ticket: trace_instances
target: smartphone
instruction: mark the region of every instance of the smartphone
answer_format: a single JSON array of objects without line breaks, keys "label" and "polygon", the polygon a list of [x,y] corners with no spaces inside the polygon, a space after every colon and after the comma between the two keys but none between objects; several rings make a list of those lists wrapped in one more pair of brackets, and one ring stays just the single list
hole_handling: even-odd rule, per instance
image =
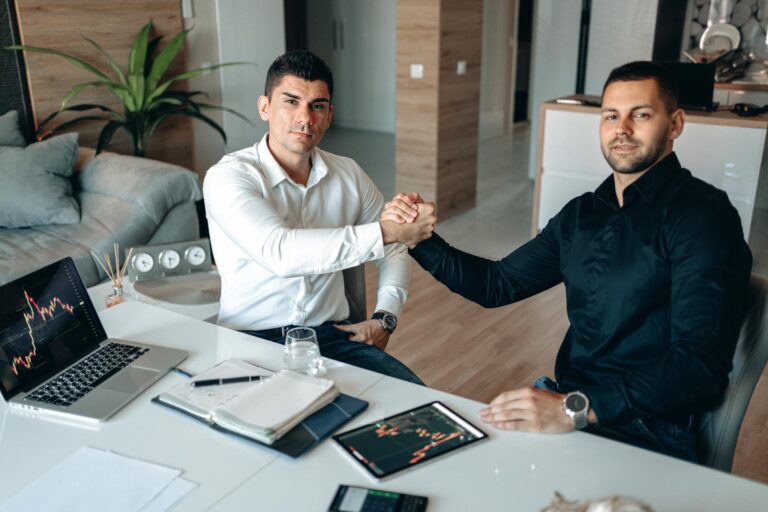
[{"label": "smartphone", "polygon": [[404,494],[395,492],[372,489],[354,486],[340,485],[327,512],[426,512],[428,497]]}]

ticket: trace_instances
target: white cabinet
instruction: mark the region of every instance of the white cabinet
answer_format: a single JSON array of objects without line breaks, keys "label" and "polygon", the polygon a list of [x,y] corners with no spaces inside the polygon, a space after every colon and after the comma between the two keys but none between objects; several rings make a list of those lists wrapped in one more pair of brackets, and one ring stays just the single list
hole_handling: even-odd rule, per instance
[{"label": "white cabinet", "polygon": [[[721,118],[713,114],[689,115],[682,135],[675,141],[674,149],[683,167],[688,168],[697,177],[725,191],[740,215],[745,236],[748,240],[766,138],[766,122],[746,121],[741,125],[733,119]],[[568,109],[553,104],[542,109],[544,121],[540,169],[537,174],[539,196],[534,206],[533,231],[541,230],[552,217],[571,199],[595,188],[612,173],[602,154],[599,144],[599,112],[597,108]]]}]

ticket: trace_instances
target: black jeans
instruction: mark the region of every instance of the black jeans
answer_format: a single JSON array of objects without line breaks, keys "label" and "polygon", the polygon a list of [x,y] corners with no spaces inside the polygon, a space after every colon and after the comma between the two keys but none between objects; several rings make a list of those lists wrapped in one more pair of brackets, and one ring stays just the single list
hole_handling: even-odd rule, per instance
[{"label": "black jeans", "polygon": [[[337,322],[326,322],[319,326],[312,326],[316,333],[320,350],[322,356],[397,378],[420,385],[425,385],[408,367],[384,351],[374,346],[347,339],[352,335],[334,327],[334,324],[344,324],[349,325],[350,321],[341,321]],[[247,334],[259,337],[276,343],[285,344],[284,332],[292,325],[284,328],[269,329],[260,331],[240,331]]]},{"label": "black jeans", "polygon": [[[589,426],[583,431],[593,434],[695,463],[698,462],[696,443],[695,423],[692,418],[686,425],[681,425],[671,422],[658,419],[637,417],[625,423],[615,425],[597,426]],[[534,383],[534,387],[557,392],[562,392],[556,382],[546,377],[540,377]]]}]

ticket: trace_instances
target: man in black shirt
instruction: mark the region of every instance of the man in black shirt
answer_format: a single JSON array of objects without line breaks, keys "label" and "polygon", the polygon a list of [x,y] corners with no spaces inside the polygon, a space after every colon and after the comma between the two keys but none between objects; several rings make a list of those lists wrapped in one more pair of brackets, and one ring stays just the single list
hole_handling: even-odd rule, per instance
[{"label": "man in black shirt", "polygon": [[[536,237],[501,260],[491,261],[454,249],[436,234],[411,248],[412,257],[453,291],[488,308],[515,303],[564,281],[570,326],[557,356],[554,381],[543,377],[531,387],[503,392],[481,414],[481,419],[498,428],[555,433],[580,429],[688,460],[696,460],[695,417],[717,405],[727,384],[751,263],[751,254],[745,242],[739,217],[724,192],[702,181],[680,166],[672,143],[683,131],[686,116],[678,106],[675,80],[661,65],[638,61],[614,69],[604,85],[600,124],[600,148],[614,172],[594,191],[571,200]],[[399,194],[387,207],[382,219],[408,223],[433,204],[421,204],[419,196]]]}]

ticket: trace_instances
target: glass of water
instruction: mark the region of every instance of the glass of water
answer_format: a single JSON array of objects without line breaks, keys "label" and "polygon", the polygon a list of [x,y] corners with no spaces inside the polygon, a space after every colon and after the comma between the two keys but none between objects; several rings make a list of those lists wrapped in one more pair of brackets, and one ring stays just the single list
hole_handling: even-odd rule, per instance
[{"label": "glass of water", "polygon": [[283,369],[289,370],[314,376],[324,375],[325,371],[315,331],[311,328],[305,327],[295,327],[286,332]]}]

